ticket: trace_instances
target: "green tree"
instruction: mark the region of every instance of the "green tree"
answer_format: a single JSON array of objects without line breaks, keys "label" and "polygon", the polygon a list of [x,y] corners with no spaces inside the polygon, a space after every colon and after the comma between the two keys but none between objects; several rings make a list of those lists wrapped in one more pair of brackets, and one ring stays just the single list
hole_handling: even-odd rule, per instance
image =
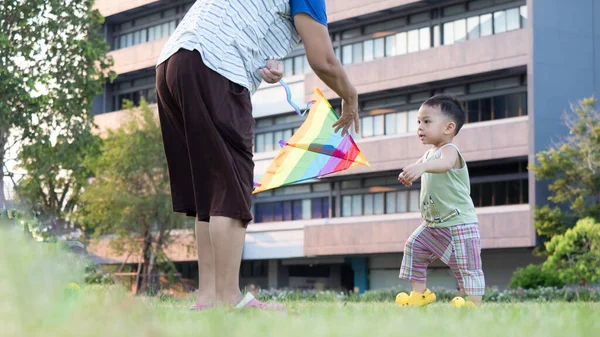
[{"label": "green tree", "polygon": [[573,113],[565,115],[565,123],[570,129],[569,136],[546,151],[537,154],[538,165],[530,165],[538,180],[545,180],[549,182],[549,189],[552,194],[548,198],[549,204],[534,210],[535,226],[538,234],[547,238],[563,234],[576,223],[577,219],[588,217],[600,220],[600,114],[595,110],[596,98],[586,98],[573,108]]},{"label": "green tree", "polygon": [[169,261],[164,253],[164,248],[170,244],[170,230],[185,227],[186,219],[183,215],[172,212],[168,170],[163,148],[159,122],[143,99],[139,109],[134,109],[129,101],[127,108],[130,114],[130,120],[125,122],[119,129],[109,131],[103,142],[101,156],[90,161],[95,181],[90,184],[82,194],[82,222],[93,231],[93,237],[112,234],[116,237],[110,244],[116,252],[130,253],[141,257],[143,264],[140,292],[152,292],[158,289],[157,265]]},{"label": "green tree", "polygon": [[600,224],[591,218],[585,218],[578,221],[575,227],[566,230],[564,234],[555,235],[546,245],[547,250],[550,255],[543,266],[544,271],[557,272],[560,279],[569,284],[574,284],[586,286],[597,283],[600,279]]},{"label": "green tree", "polygon": [[8,153],[12,147],[44,141],[60,133],[70,141],[89,128],[92,100],[101,93],[106,77],[114,78],[114,73],[109,70],[113,62],[107,55],[109,47],[99,32],[104,20],[98,11],[93,9],[93,0],[66,1],[62,0],[13,0],[0,2],[0,89],[0,163],[0,209],[6,208],[4,189],[4,179]]},{"label": "green tree", "polygon": [[100,138],[88,130],[71,139],[60,134],[53,143],[48,139],[24,146],[18,156],[19,166],[28,173],[18,183],[15,190],[29,209],[38,214],[39,221],[48,225],[55,233],[66,227],[78,225],[77,212],[77,207],[80,203],[80,197],[89,177],[92,173],[85,163],[89,159],[100,155]]}]

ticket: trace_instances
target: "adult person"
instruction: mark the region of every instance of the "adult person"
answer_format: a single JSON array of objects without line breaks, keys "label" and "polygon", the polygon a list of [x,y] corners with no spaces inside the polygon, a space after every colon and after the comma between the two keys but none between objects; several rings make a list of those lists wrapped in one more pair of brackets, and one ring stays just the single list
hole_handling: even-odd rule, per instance
[{"label": "adult person", "polygon": [[279,60],[288,55],[302,40],[309,64],[317,76],[342,98],[342,115],[333,126],[336,131],[347,132],[353,122],[358,133],[358,109],[357,94],[333,50],[328,31],[325,0],[198,0],[190,9],[172,35],[162,51],[156,67],[156,84],[159,115],[170,178],[173,211],[196,217],[195,226],[199,272],[199,286],[196,310],[225,304],[239,307],[281,308],[260,302],[249,293],[243,296],[239,286],[239,272],[247,225],[252,219],[251,208],[253,184],[253,125],[251,96],[263,81],[274,84],[283,77],[283,68]]}]

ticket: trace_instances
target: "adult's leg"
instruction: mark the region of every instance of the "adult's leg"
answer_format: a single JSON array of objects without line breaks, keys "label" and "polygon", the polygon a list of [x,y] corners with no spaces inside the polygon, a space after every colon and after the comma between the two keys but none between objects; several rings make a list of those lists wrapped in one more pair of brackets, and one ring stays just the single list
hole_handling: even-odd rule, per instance
[{"label": "adult's leg", "polygon": [[210,237],[212,241],[215,261],[216,289],[216,299],[218,304],[227,304],[234,305],[240,302],[242,298],[239,283],[239,275],[242,253],[245,240],[246,228],[242,225],[242,220],[219,216],[213,216],[210,220]]},{"label": "adult's leg", "polygon": [[[184,116],[181,105],[173,95],[166,81],[168,65],[172,60],[168,60],[157,68],[156,84],[158,109],[165,153],[168,165],[171,188],[173,210],[193,217],[196,213],[196,206],[188,147],[186,137]],[[215,278],[215,263],[209,231],[209,223],[196,218],[195,228],[198,260],[199,278],[197,303],[198,307],[210,306],[216,301]]]},{"label": "adult's leg", "polygon": [[195,228],[197,248],[199,279],[199,291],[197,299],[197,305],[206,306],[214,305],[217,301],[216,286],[215,253],[214,255],[212,240],[210,233],[209,223],[204,221],[200,221],[196,218]]}]

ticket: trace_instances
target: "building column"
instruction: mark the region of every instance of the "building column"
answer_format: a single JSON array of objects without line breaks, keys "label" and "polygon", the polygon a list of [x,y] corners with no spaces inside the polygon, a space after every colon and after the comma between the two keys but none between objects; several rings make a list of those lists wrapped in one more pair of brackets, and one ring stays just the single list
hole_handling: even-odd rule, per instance
[{"label": "building column", "polygon": [[351,264],[354,275],[354,293],[363,293],[369,289],[368,280],[368,274],[367,257],[353,257],[347,259]]},{"label": "building column", "polygon": [[268,287],[271,288],[278,288],[279,270],[279,260],[274,259],[268,261]]}]

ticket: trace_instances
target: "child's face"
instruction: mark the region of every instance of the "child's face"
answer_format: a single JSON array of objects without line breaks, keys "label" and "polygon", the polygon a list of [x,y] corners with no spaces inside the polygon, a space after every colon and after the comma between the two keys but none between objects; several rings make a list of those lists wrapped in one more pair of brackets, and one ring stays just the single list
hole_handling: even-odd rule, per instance
[{"label": "child's face", "polygon": [[452,123],[450,119],[441,113],[439,107],[433,107],[422,105],[418,112],[418,122],[419,126],[417,131],[419,138],[423,144],[428,144],[435,145],[445,141],[450,134],[449,132],[449,124]]}]

